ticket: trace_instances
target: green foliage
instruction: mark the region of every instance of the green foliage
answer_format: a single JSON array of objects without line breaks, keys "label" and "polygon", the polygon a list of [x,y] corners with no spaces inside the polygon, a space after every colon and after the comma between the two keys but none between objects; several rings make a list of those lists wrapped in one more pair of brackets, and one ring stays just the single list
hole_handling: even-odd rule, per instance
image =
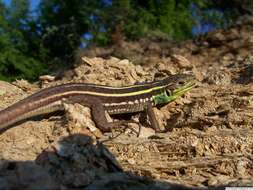
[{"label": "green foliage", "polygon": [[[237,11],[235,7],[230,7],[227,11],[227,9],[222,10],[224,11],[219,10],[216,4],[209,2],[210,3],[203,4],[199,4],[199,6],[196,10],[197,14],[197,18],[195,19],[195,23],[197,24],[204,23],[208,23],[212,24],[216,28],[227,28],[232,25],[233,21],[239,14],[238,9]],[[203,10],[209,10],[204,12],[203,14]],[[220,3],[222,2],[221,0]]]},{"label": "green foliage", "polygon": [[29,30],[29,24],[28,16],[29,4],[27,0],[13,0],[11,5],[9,9],[5,7],[3,3],[0,3],[0,9],[2,10],[0,13],[0,76],[0,80],[13,80],[17,78],[25,78],[29,80],[35,80],[38,75],[45,72],[45,68],[37,58],[36,60],[36,51],[31,49],[30,46],[31,46],[26,39],[30,38],[32,39],[31,33]]},{"label": "green foliage", "polygon": [[[101,45],[106,45],[113,42],[112,37],[115,33],[119,33],[119,28],[122,36],[129,40],[133,40],[149,36],[167,36],[176,39],[184,39],[191,36],[191,30],[193,23],[190,11],[190,4],[194,1],[186,0],[181,1],[173,0],[126,0],[122,1],[118,0],[112,0],[112,5],[107,5],[100,0],[76,0],[72,1],[62,0],[44,0],[40,6],[40,20],[43,32],[43,44],[55,56],[69,55],[77,48],[81,41],[85,41],[81,37],[84,33],[88,32],[92,34],[94,38],[89,42]],[[197,2],[202,0],[196,0],[193,2]]]},{"label": "green foliage", "polygon": [[[205,1],[199,0],[110,0],[42,0],[38,8],[39,14],[34,17],[30,14],[29,5],[29,0],[11,0],[11,6],[7,7],[4,5],[3,0],[0,0],[0,79],[9,80],[13,80],[16,78],[25,78],[29,80],[33,80],[50,69],[69,66],[73,63],[74,52],[79,48],[81,43],[85,43],[89,45],[101,45],[116,44],[122,40],[136,40],[144,37],[164,39],[171,38],[175,40],[183,40],[192,37],[192,26],[210,22],[219,27],[225,27],[229,25],[234,14],[228,11],[222,13],[215,8],[221,6],[223,9],[228,4],[226,0],[222,0],[217,4],[218,1],[210,0]],[[193,3],[197,5],[197,19],[193,17],[191,7]],[[88,33],[92,35],[92,39],[87,39],[82,36]],[[204,11],[212,9],[214,11]]]},{"label": "green foliage", "polygon": [[81,42],[81,36],[88,31],[89,26],[94,25],[93,21],[90,18],[94,11],[95,13],[100,1],[96,0],[74,0],[70,1],[56,0],[43,0],[40,5],[40,11],[39,22],[41,26],[42,36],[42,43],[45,48],[50,51],[49,57],[53,58],[57,57],[60,58],[66,62],[71,61],[67,58],[71,57],[72,53],[77,49]]},{"label": "green foliage", "polygon": [[44,69],[41,63],[39,62],[33,58],[26,56],[21,52],[14,48],[9,48],[11,49],[6,49],[5,51],[1,51],[0,56],[0,80],[6,80],[10,81],[12,80],[24,78],[31,80],[35,80],[39,74],[41,74]]},{"label": "green foliage", "polygon": [[[112,6],[104,7],[102,9],[103,15],[101,12],[98,16],[102,17],[100,25],[106,26],[108,33],[113,33],[118,25],[122,28],[122,33],[126,38],[131,40],[138,39],[142,37],[152,36],[156,35],[165,36],[179,40],[191,37],[191,29],[193,24],[193,20],[191,16],[190,4],[194,1],[186,0],[181,1],[173,0],[145,0],[147,1],[139,0],[127,0],[121,1],[113,0]],[[194,2],[198,2],[197,0]]]},{"label": "green foliage", "polygon": [[[226,27],[230,25],[233,17],[235,14],[235,9],[231,8],[226,11],[221,12],[218,5],[212,0],[202,1],[204,0],[126,0],[122,1],[118,0],[112,0],[112,5],[101,7],[100,11],[96,13],[100,22],[95,23],[99,26],[92,27],[98,30],[90,30],[90,32],[95,34],[93,42],[99,42],[96,38],[101,33],[110,39],[104,41],[113,43],[112,36],[114,33],[120,36],[118,28],[120,28],[121,34],[122,37],[128,40],[134,40],[145,37],[171,38],[175,40],[183,40],[192,37],[192,28],[196,25],[206,23],[211,23],[216,27]],[[195,4],[198,9],[198,18],[192,16],[192,5]],[[101,26],[105,27],[107,31],[100,31]]]}]

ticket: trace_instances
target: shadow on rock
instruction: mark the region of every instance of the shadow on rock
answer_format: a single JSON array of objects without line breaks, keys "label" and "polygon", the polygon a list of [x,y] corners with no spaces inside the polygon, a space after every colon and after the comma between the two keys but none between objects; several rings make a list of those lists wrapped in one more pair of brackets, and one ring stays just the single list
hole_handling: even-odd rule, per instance
[{"label": "shadow on rock", "polygon": [[[95,144],[93,140],[89,137],[84,135],[72,135],[52,144],[50,148],[41,153],[34,162],[27,161],[26,162],[2,160],[0,164],[0,189],[8,190],[19,189],[33,190],[50,189],[70,189],[83,189],[87,190],[106,189],[125,189],[133,190],[150,189],[164,190],[175,189],[182,189],[186,190],[190,188],[165,182],[161,182],[139,176],[129,172],[124,172],[114,157],[103,144]],[[219,190],[224,188],[215,188]]]}]

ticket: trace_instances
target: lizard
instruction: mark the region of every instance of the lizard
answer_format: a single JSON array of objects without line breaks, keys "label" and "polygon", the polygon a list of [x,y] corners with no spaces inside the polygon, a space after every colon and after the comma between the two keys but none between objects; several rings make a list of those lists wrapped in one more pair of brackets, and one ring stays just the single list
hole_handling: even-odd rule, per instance
[{"label": "lizard", "polygon": [[84,106],[91,108],[91,112],[92,118],[98,128],[103,132],[108,132],[115,126],[113,122],[108,122],[105,115],[106,111],[109,115],[140,112],[144,111],[147,113],[151,127],[155,129],[158,133],[160,129],[153,110],[153,107],[158,106],[162,106],[171,102],[191,89],[192,89],[195,84],[195,80],[192,75],[184,74],[177,74],[175,75],[170,75],[161,80],[149,82],[128,86],[116,87],[86,83],[68,83],[43,89],[36,93],[35,93],[0,111],[0,134],[12,127],[19,122],[35,116],[46,114],[61,110],[64,110],[63,102],[67,100],[69,103],[78,103]]}]

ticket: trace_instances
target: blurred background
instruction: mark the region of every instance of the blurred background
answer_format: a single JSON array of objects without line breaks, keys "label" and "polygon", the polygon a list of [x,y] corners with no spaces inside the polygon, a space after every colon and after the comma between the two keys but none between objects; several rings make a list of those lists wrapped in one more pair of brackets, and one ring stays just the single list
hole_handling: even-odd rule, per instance
[{"label": "blurred background", "polygon": [[37,80],[40,75],[56,72],[60,68],[71,68],[75,62],[76,55],[88,48],[99,46],[116,46],[120,45],[122,41],[135,41],[145,38],[175,41],[175,42],[203,36],[208,32],[219,28],[226,29],[232,26],[235,21],[239,16],[253,13],[253,1],[247,0],[140,0],[42,0],[0,0],[0,80],[11,81],[22,78],[32,81]]}]

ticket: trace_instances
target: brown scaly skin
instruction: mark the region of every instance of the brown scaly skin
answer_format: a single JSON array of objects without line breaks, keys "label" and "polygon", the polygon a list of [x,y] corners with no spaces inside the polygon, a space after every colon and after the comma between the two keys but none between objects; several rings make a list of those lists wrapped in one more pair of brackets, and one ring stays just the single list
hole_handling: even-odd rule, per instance
[{"label": "brown scaly skin", "polygon": [[39,115],[54,112],[58,110],[63,110],[63,102],[66,101],[72,103],[77,103],[91,108],[91,114],[98,128],[105,132],[110,130],[113,126],[113,123],[108,123],[105,116],[105,111],[112,115],[113,114],[133,113],[136,112],[146,111],[149,117],[152,127],[157,131],[159,131],[159,127],[153,112],[152,107],[162,104],[167,104],[183,94],[194,86],[194,79],[192,75],[179,74],[169,76],[159,81],[155,81],[147,83],[123,87],[114,87],[90,84],[82,83],[70,83],[44,89],[20,101],[1,111],[0,112],[0,133],[14,126],[18,122]]}]

